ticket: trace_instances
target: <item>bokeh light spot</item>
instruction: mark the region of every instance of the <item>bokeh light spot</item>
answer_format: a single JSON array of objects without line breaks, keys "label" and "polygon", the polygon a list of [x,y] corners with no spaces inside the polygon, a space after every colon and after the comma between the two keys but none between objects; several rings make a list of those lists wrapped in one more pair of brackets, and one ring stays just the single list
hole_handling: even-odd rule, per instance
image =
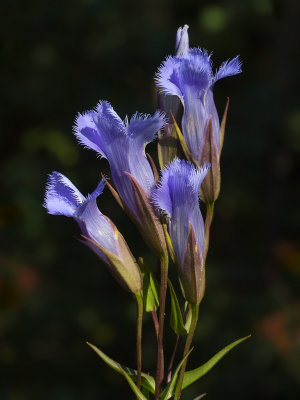
[{"label": "bokeh light spot", "polygon": [[199,23],[201,27],[205,30],[210,32],[215,33],[222,31],[227,25],[228,21],[228,14],[226,14],[225,10],[218,6],[207,6],[202,12],[199,17]]}]

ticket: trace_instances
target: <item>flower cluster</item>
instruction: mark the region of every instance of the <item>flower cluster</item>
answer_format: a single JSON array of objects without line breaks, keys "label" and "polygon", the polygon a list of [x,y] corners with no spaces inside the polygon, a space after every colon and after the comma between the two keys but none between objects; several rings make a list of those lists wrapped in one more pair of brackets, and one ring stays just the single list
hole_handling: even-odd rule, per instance
[{"label": "flower cluster", "polygon": [[[177,158],[169,163],[165,163],[160,181],[157,186],[155,178],[156,171],[152,160],[147,159],[145,152],[146,145],[155,140],[157,136],[169,123],[164,111],[157,111],[152,115],[135,113],[130,119],[126,116],[123,122],[108,101],[100,101],[94,110],[78,114],[74,128],[74,133],[80,144],[94,151],[108,161],[112,178],[116,191],[109,185],[115,196],[137,225],[147,244],[159,256],[166,251],[166,242],[162,219],[159,215],[159,211],[168,216],[168,232],[175,250],[180,279],[186,299],[195,302],[199,301],[199,286],[203,272],[204,228],[203,219],[200,211],[198,197],[200,186],[211,165],[213,170],[216,163],[219,170],[220,138],[220,127],[218,114],[213,99],[213,86],[219,79],[239,73],[241,64],[238,57],[226,62],[213,74],[211,54],[199,48],[189,48],[188,25],[177,30],[175,49],[176,55],[167,57],[158,70],[155,80],[159,90],[159,96],[164,97],[165,104],[174,95],[181,102],[183,109],[181,121],[176,121],[181,127],[184,140],[191,156],[189,162],[181,161]],[[103,190],[106,181],[101,181],[96,190],[85,199],[82,195],[68,179],[61,174],[53,172],[50,177],[46,193],[45,206],[50,214],[58,214],[72,217],[77,221],[88,244],[132,292],[140,291],[142,286],[139,269],[122,236],[110,219],[102,214],[97,207],[96,200]],[[194,241],[199,252],[191,258],[187,256],[188,249]],[[207,146],[215,148],[216,160],[205,156]],[[107,253],[114,254],[120,261],[117,266],[108,259]],[[179,104],[178,101],[172,113],[176,115]],[[215,201],[213,193],[210,202]],[[207,133],[208,129],[211,133],[211,137]]]},{"label": "flower cluster", "polygon": [[[50,214],[72,217],[80,227],[84,243],[97,254],[121,285],[137,297],[140,317],[140,301],[144,301],[145,308],[154,312],[160,307],[159,325],[157,329],[158,341],[158,354],[155,399],[160,397],[160,389],[163,379],[162,339],[168,271],[168,253],[175,263],[182,292],[194,319],[197,314],[193,310],[198,308],[204,294],[205,280],[205,264],[213,206],[220,192],[220,157],[223,141],[227,107],[221,125],[213,98],[213,89],[216,82],[222,78],[241,73],[241,63],[238,56],[223,63],[217,71],[213,72],[211,53],[201,48],[189,48],[188,25],[177,30],[174,56],[168,56],[158,69],[155,79],[158,90],[159,109],[152,115],[136,113],[130,118],[121,119],[108,101],[100,101],[96,108],[77,115],[73,131],[79,143],[106,159],[109,165],[113,184],[109,183],[104,177],[93,192],[85,198],[64,174],[56,172],[50,174],[47,186],[44,205]],[[150,285],[154,280],[151,270],[145,269],[143,262],[137,263],[124,238],[112,221],[100,212],[96,201],[103,191],[106,184],[118,203],[134,222],[149,248],[161,261],[161,278],[160,299],[146,304],[151,286],[153,298],[158,298],[154,285]],[[160,175],[151,157],[145,153],[146,145],[158,138],[158,157],[161,169]],[[138,345],[137,387],[135,392],[139,397],[141,381],[141,351]],[[183,376],[182,372],[176,385],[175,398],[179,400]],[[206,204],[207,210],[204,223],[199,202],[200,197]],[[189,331],[183,326],[173,327],[176,333]],[[138,337],[141,342],[141,329],[139,324]],[[181,364],[184,372],[186,361]],[[189,353],[186,346],[184,357]]]}]

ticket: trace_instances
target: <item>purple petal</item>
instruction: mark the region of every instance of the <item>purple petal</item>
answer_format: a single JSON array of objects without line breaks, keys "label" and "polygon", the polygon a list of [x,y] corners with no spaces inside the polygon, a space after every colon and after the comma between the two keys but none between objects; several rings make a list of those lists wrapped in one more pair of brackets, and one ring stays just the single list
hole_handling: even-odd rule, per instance
[{"label": "purple petal", "polygon": [[49,176],[49,180],[47,184],[45,197],[44,206],[47,210],[49,214],[60,215],[64,215],[69,217],[73,216],[80,204],[82,204],[85,200],[85,198],[72,183],[71,181],[62,174],[55,171]]},{"label": "purple petal", "polygon": [[[103,247],[116,254],[117,254],[117,247],[115,233],[111,223],[108,220],[99,210],[97,206],[96,199],[103,191],[105,185],[105,181],[101,180],[96,189],[86,198],[81,194],[68,178],[57,172],[53,172],[50,176],[47,186],[44,206],[45,206],[50,214],[64,215],[75,219],[79,225],[83,235],[88,237]],[[107,258],[98,247],[90,243],[89,246],[106,262],[108,262]]]},{"label": "purple petal", "polygon": [[[97,243],[101,246],[117,255],[118,255],[117,249],[116,238],[114,230],[111,223],[109,221],[100,211],[98,208],[95,197],[91,197],[86,200],[84,204],[79,207],[74,217],[78,223],[82,231],[83,235],[88,237]],[[105,261],[107,261],[107,258],[98,247],[90,243],[90,247]]]},{"label": "purple petal", "polygon": [[89,111],[83,114],[79,114],[75,122],[74,131],[75,135],[81,144],[89,148],[94,150],[103,157],[108,158],[107,151],[107,147],[113,140],[118,139],[119,136],[123,134],[125,129],[122,121],[115,112],[109,103],[104,101],[98,103],[96,111]]},{"label": "purple petal", "polygon": [[93,117],[95,113],[94,111],[88,111],[82,114],[79,113],[76,119],[75,124],[73,128],[74,133],[80,144],[81,144],[87,148],[94,150],[99,154],[105,158],[105,155],[100,138],[98,134],[96,126],[94,122]]},{"label": "purple petal", "polygon": [[149,194],[154,184],[154,179],[151,167],[145,155],[145,148],[146,144],[154,140],[157,136],[157,132],[166,124],[165,115],[164,113],[157,111],[153,116],[147,115],[141,115],[135,114],[131,119],[128,126],[129,142],[129,152],[127,155],[129,169],[128,170],[137,180],[144,189],[145,189]]},{"label": "purple petal", "polygon": [[169,56],[162,64],[159,68],[157,73],[155,77],[155,82],[162,93],[170,95],[175,95],[182,99],[183,95],[181,91],[180,79],[178,73],[178,68],[180,64],[180,59],[176,57]]},{"label": "purple petal", "polygon": [[239,56],[237,56],[231,60],[228,60],[222,63],[222,64],[216,73],[214,78],[214,82],[225,77],[235,75],[241,73],[241,64],[242,64],[239,58]]},{"label": "purple petal", "polygon": [[213,74],[212,69],[212,62],[211,57],[212,53],[209,53],[206,49],[202,49],[198,47],[196,48],[192,48],[186,56],[185,58],[188,58],[194,64],[196,69],[200,69],[206,71],[207,74],[211,79]]},{"label": "purple petal", "polygon": [[137,113],[132,116],[128,125],[128,135],[134,140],[138,142],[140,146],[144,147],[148,143],[149,143],[156,139],[157,133],[166,123],[165,114],[160,111],[156,111],[154,115],[152,116],[148,114],[139,114]]},{"label": "purple petal", "polygon": [[101,194],[102,194],[103,191],[105,186],[105,179],[102,179],[99,183],[94,191],[89,195],[88,194],[88,199],[95,199]]}]

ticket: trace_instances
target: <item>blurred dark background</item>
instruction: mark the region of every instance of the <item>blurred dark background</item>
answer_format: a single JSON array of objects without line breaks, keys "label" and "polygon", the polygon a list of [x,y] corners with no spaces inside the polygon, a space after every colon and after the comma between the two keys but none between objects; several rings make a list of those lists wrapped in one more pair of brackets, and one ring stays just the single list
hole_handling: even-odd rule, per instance
[{"label": "blurred dark background", "polygon": [[[252,333],[253,337],[231,352],[207,375],[183,395],[183,399],[191,399],[206,391],[208,399],[278,400],[299,398],[299,366],[300,346],[299,301],[296,290],[300,273],[298,188],[300,139],[299,67],[299,35],[300,3],[296,0],[248,0],[198,1],[144,0],[134,1],[108,0],[38,1],[2,0],[1,5],[1,180],[0,225],[1,232],[0,271],[0,400],[60,400],[134,398],[124,379],[109,368],[84,344],[89,340],[117,360],[131,366],[135,366],[135,303],[131,296],[118,286],[96,256],[78,242],[80,230],[71,219],[47,215],[42,205],[47,174],[55,169],[67,175],[84,194],[92,191],[100,178],[100,172],[109,173],[106,161],[97,159],[95,154],[78,146],[72,133],[72,125],[77,112],[94,107],[99,99],[109,100],[122,118],[136,111],[154,113],[156,100],[153,76],[164,57],[173,52],[176,29],[186,23],[190,26],[190,44],[213,50],[215,66],[239,53],[243,62],[243,74],[217,82],[214,96],[221,115],[228,95],[231,99],[222,164],[222,191],[216,206],[207,271],[207,292],[201,307],[199,325],[189,366],[198,366],[220,349],[237,338]],[[99,201],[100,209],[111,217],[125,235],[135,255],[145,257],[150,263],[154,261],[129,219],[124,215],[106,189]],[[144,325],[144,371],[153,371],[155,360],[153,327],[148,315]],[[166,338],[169,352],[175,335],[167,329]],[[153,154],[156,148],[153,144],[148,147]]]}]

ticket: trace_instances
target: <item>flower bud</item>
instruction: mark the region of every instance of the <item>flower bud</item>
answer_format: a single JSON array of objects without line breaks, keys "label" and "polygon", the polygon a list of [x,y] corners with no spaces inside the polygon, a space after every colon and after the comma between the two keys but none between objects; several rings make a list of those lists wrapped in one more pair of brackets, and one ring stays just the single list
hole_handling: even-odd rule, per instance
[{"label": "flower bud", "polygon": [[212,204],[218,197],[220,190],[220,169],[219,154],[215,139],[213,135],[212,126],[212,118],[210,118],[208,125],[203,138],[202,147],[199,155],[199,159],[201,164],[209,163],[211,167],[208,172],[202,183],[200,190],[200,197],[203,202],[207,204]]},{"label": "flower bud", "polygon": [[178,57],[180,57],[188,53],[189,49],[189,38],[188,33],[187,31],[189,27],[188,25],[184,25],[183,28],[181,27],[178,28],[176,36],[175,51],[175,55]]},{"label": "flower bud", "polygon": [[199,192],[200,186],[209,169],[208,165],[196,168],[191,164],[183,160],[175,159],[163,169],[161,178],[158,187],[153,190],[152,197],[153,203],[169,218],[168,227],[169,235],[173,245],[178,273],[184,296],[189,303],[198,304],[202,300],[204,284],[203,279],[204,274],[203,267],[204,241],[204,224],[199,205]]}]

